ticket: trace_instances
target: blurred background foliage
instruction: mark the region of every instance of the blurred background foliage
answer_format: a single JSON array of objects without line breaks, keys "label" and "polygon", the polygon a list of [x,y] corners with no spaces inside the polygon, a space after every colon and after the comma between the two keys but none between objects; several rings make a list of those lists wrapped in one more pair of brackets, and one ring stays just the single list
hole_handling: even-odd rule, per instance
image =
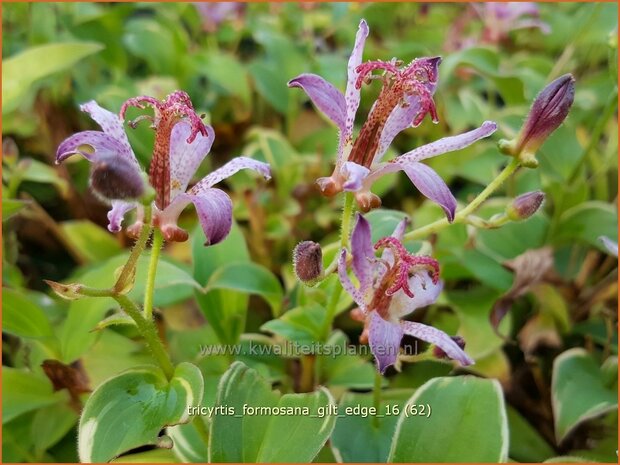
[{"label": "blurred background foliage", "polygon": [[[617,6],[612,3],[540,4],[540,15],[551,33],[534,28],[507,31],[498,41],[483,40],[485,25],[471,5],[438,3],[326,4],[243,4],[217,11],[187,3],[3,3],[2,135],[3,303],[3,461],[75,461],[76,414],[86,393],[115,373],[150,359],[131,326],[106,327],[101,321],[113,307],[106,299],[65,302],[52,298],[42,279],[72,280],[103,286],[126,255],[132,240],[106,231],[106,207],[89,192],[87,162],[53,165],[57,144],[76,131],[95,127],[78,105],[92,99],[114,112],[129,96],[150,95],[161,98],[174,89],[183,89],[216,130],[216,144],[196,177],[240,154],[272,163],[273,182],[261,183],[242,173],[227,181],[237,223],[226,242],[206,249],[193,211],[181,220],[192,233],[190,242],[167,246],[155,286],[160,328],[175,361],[195,361],[204,373],[207,387],[203,405],[213,405],[216,384],[234,357],[242,360],[285,391],[302,390],[300,375],[307,361],[273,356],[199,357],[200,344],[321,340],[322,306],[333,282],[311,290],[297,285],[291,271],[291,250],[301,239],[332,243],[338,232],[341,199],[323,199],[313,185],[316,178],[330,174],[337,143],[337,130],[316,113],[302,91],[287,89],[286,81],[303,72],[315,72],[344,88],[346,64],[360,17],[368,21],[371,31],[364,57],[385,59],[443,55],[436,100],[441,123],[425,123],[398,136],[390,151],[391,156],[494,119],[499,124],[498,135],[459,152],[434,159],[431,164],[448,182],[462,204],[488,184],[508,160],[496,150],[496,139],[514,137],[536,93],[551,80],[570,71],[576,78],[576,100],[568,119],[541,148],[538,170],[521,170],[480,212],[484,218],[502,210],[513,196],[540,188],[548,195],[543,210],[530,220],[490,231],[455,225],[430,240],[447,286],[438,303],[413,317],[465,337],[469,354],[477,361],[470,372],[499,380],[507,397],[511,460],[540,461],[563,455],[616,462],[617,440],[617,261],[604,250],[598,236],[617,238]],[[423,200],[405,177],[395,175],[375,186],[384,207],[370,215],[375,234],[388,232],[405,211],[417,227],[442,216],[439,208]],[[374,380],[370,359],[349,355],[319,363],[317,379],[344,402],[351,402],[348,391],[369,391]],[[429,379],[451,373],[452,365],[429,360],[402,366],[386,378],[394,393],[409,393]],[[154,133],[145,126],[127,132],[138,159],[148,166]],[[342,312],[331,343],[356,344],[362,327]],[[141,451],[134,460],[206,459],[198,448],[189,454],[160,450]],[[510,313],[496,330],[488,318],[502,296],[509,298]],[[578,353],[571,370],[561,370],[556,356],[574,347],[584,347],[588,354]],[[379,87],[364,87],[360,115],[366,115]],[[331,443],[346,444],[348,426],[337,426]],[[385,460],[386,456],[356,455],[354,450],[344,460]],[[59,361],[55,375],[40,367],[45,360]],[[335,460],[327,446],[316,460]],[[175,431],[190,442],[197,440],[190,431]],[[560,388],[568,383],[585,383],[573,391]],[[344,297],[339,307],[343,312],[351,304]]]}]

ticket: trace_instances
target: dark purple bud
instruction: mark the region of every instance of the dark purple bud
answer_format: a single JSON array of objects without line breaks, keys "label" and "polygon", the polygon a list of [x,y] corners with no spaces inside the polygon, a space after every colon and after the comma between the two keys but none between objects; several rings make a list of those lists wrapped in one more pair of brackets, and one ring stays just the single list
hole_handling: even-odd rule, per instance
[{"label": "dark purple bud", "polygon": [[575,90],[575,79],[570,73],[558,78],[545,87],[536,97],[525,122],[516,138],[509,141],[503,139],[499,143],[500,150],[505,153],[518,158],[523,166],[534,168],[538,166],[538,161],[535,156],[537,151],[551,133],[557,129],[566,118],[573,103]]},{"label": "dark purple bud", "polygon": [[[447,359],[450,358],[440,347],[436,346],[433,349],[433,355],[437,358],[443,359]],[[460,336],[451,336],[450,338],[457,344],[460,349],[464,350],[466,344],[464,338]]]},{"label": "dark purple bud", "polygon": [[540,191],[535,191],[523,194],[515,198],[511,204],[507,207],[506,212],[509,218],[514,221],[519,221],[527,219],[536,213],[541,206],[545,198],[544,192]]},{"label": "dark purple bud", "polygon": [[90,183],[93,190],[99,195],[108,200],[120,200],[139,199],[145,192],[145,184],[141,172],[132,162],[121,157],[115,157],[108,159],[100,160],[93,163],[91,172]]},{"label": "dark purple bud", "polygon": [[322,249],[318,243],[311,241],[305,241],[298,244],[293,251],[293,262],[295,274],[299,280],[308,285],[313,285],[323,276]]}]

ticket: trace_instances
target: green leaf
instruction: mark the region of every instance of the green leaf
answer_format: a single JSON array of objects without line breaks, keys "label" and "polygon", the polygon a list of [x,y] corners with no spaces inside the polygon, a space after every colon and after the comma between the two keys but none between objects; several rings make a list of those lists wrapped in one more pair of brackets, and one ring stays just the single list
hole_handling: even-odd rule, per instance
[{"label": "green leaf", "polygon": [[88,56],[101,50],[103,46],[97,43],[79,42],[66,42],[41,45],[30,48],[4,60],[2,71],[2,110],[4,114],[13,110],[20,104],[33,84],[38,80],[60,71],[70,69],[75,63]]},{"label": "green leaf", "polygon": [[[247,294],[229,290],[217,289],[202,293],[196,292],[196,299],[201,309],[222,344],[235,344],[244,329],[249,298]],[[230,233],[225,240],[214,246],[205,247],[201,228],[198,224],[192,234],[193,277],[202,285],[206,285],[213,273],[219,268],[229,263],[246,263],[250,261],[249,252],[243,234],[237,224],[234,221]]]},{"label": "green leaf", "polygon": [[282,84],[277,66],[271,63],[267,63],[263,61],[255,61],[249,66],[249,70],[254,80],[258,93],[271,105],[279,112],[283,114],[288,114],[289,110],[289,97],[290,89],[286,86]]},{"label": "green leaf", "polygon": [[247,263],[232,263],[224,266],[216,270],[210,277],[205,289],[206,292],[216,289],[220,289],[233,290],[250,294],[255,294],[261,296],[271,306],[274,316],[278,316],[282,306],[283,292],[281,284],[275,276],[270,271],[263,267],[253,263],[249,262]]},{"label": "green leaf", "polygon": [[568,210],[562,214],[557,232],[554,238],[554,242],[561,243],[576,240],[580,240],[589,244],[601,250],[605,250],[601,242],[598,238],[601,236],[607,236],[611,238],[617,238],[618,217],[616,208],[610,204],[596,201],[589,201],[576,206]]},{"label": "green leaf", "polygon": [[44,312],[24,295],[12,289],[2,288],[2,329],[6,332],[21,337],[40,338],[53,337],[53,330]]},{"label": "green leaf", "polygon": [[69,185],[66,179],[62,178],[57,170],[46,164],[33,159],[25,159],[19,162],[18,168],[23,162],[25,165],[22,172],[18,173],[22,180],[40,183],[52,184],[55,185],[63,197],[68,193]]},{"label": "green leaf", "polygon": [[180,50],[175,50],[175,43],[172,31],[156,21],[149,19],[140,18],[129,21],[124,27],[125,33],[123,41],[129,51],[135,55],[145,60],[153,71],[160,74],[168,75],[174,70]]},{"label": "green leaf", "polygon": [[70,240],[73,247],[79,251],[81,255],[89,262],[100,262],[119,254],[122,250],[117,240],[109,233],[95,224],[87,220],[73,220],[60,223],[61,228],[65,234]]},{"label": "green leaf", "polygon": [[369,414],[369,409],[374,406],[373,394],[346,393],[342,398],[338,408],[339,414],[333,433],[330,439],[333,451],[339,462],[365,462],[386,463],[391,443],[399,416],[392,413],[396,411],[394,406],[398,406],[398,411],[402,411],[404,404],[411,395],[411,390],[402,391],[383,391],[381,398],[380,409],[375,415]]},{"label": "green leaf", "polygon": [[597,363],[584,349],[574,348],[563,353],[555,359],[553,367],[552,384],[552,405],[554,414],[555,432],[558,443],[565,439],[579,424],[610,411],[618,409],[617,392],[605,386],[603,374]]},{"label": "green leaf", "polygon": [[462,251],[459,258],[460,264],[482,283],[500,291],[507,291],[512,286],[513,280],[513,275],[508,271],[494,259],[479,250],[473,249]]},{"label": "green leaf", "polygon": [[[397,425],[388,460],[390,462],[501,462],[507,460],[508,446],[508,427],[502,390],[499,382],[470,376],[461,376],[448,378],[435,378],[423,385],[406,404]],[[412,415],[410,408],[423,404],[430,412],[430,416]]]},{"label": "green leaf", "polygon": [[321,339],[322,333],[322,325],[326,315],[325,310],[322,306],[314,304],[292,309],[288,311],[278,319],[269,321],[261,326],[261,330],[272,332],[301,345],[311,345]]},{"label": "green leaf", "polygon": [[217,52],[211,52],[204,57],[202,71],[212,83],[221,88],[228,94],[239,99],[248,107],[250,103],[250,90],[248,80],[247,71],[241,62],[234,56],[229,54]]},{"label": "green leaf", "polygon": [[[185,424],[177,425],[167,428],[166,433],[173,441],[174,445],[172,451],[177,459],[185,463],[207,463],[208,459],[208,452],[207,445],[198,432],[193,422]],[[201,419],[193,421],[203,421]]]},{"label": "green leaf", "polygon": [[509,454],[510,458],[519,462],[539,463],[552,457],[555,452],[551,446],[544,440],[534,427],[513,408],[507,404],[507,413],[510,436],[510,441]]},{"label": "green leaf", "polygon": [[374,384],[376,370],[373,364],[363,357],[349,352],[350,346],[349,341],[346,335],[340,331],[334,331],[327,342],[325,344],[326,350],[322,356],[322,379],[331,387],[343,387],[351,389],[371,389]]},{"label": "green leaf", "polygon": [[[212,417],[209,457],[210,462],[262,462],[266,463],[287,462],[310,462],[318,453],[327,440],[335,424],[335,417],[331,415],[319,416],[319,408],[334,404],[331,394],[323,388],[313,393],[280,395],[277,391],[272,391],[270,385],[260,377],[256,371],[239,362],[235,362],[221,379],[217,395],[216,406],[224,406],[233,410],[234,414],[216,415]],[[244,405],[251,407],[279,408],[286,413],[280,415],[258,414],[244,414]],[[306,408],[309,413],[302,415],[298,413]],[[297,414],[293,413],[297,407]]]},{"label": "green leaf", "polygon": [[384,209],[376,209],[365,215],[365,217],[371,225],[372,237],[372,241],[373,243],[386,236],[391,236],[397,225],[405,218],[409,215],[399,211]]},{"label": "green leaf", "polygon": [[204,387],[202,375],[195,365],[188,363],[181,363],[176,368],[173,378],[168,382],[161,371],[154,367],[134,368],[110,379],[98,387],[88,399],[81,415],[78,432],[78,451],[81,462],[106,462],[131,449],[148,444],[156,444],[159,431],[165,426],[184,423],[190,420],[188,407],[196,405],[201,401]]},{"label": "green leaf", "polygon": [[34,442],[35,453],[38,457],[45,451],[63,438],[77,422],[78,416],[75,410],[66,404],[58,403],[39,409],[34,416],[31,427],[31,435]]},{"label": "green leaf", "polygon": [[2,197],[2,220],[3,222],[16,214],[28,205],[29,202],[15,199],[9,199]]},{"label": "green leaf", "polygon": [[2,366],[2,379],[3,383],[2,394],[2,420],[3,424],[23,413],[66,400],[66,391],[53,392],[52,384],[47,377],[32,372],[14,368]]}]

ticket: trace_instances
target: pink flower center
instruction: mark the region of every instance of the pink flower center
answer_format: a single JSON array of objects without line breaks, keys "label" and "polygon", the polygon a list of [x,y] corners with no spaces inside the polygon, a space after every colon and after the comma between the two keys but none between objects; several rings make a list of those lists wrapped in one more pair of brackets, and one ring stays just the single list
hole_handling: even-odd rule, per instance
[{"label": "pink flower center", "polygon": [[151,121],[152,125],[156,132],[152,158],[149,170],[149,180],[156,192],[156,206],[161,210],[165,209],[170,203],[170,141],[172,129],[180,121],[186,118],[191,125],[192,131],[186,142],[191,144],[199,133],[207,137],[207,131],[199,116],[196,114],[188,94],[182,91],[177,91],[170,94],[162,101],[146,96],[142,96],[129,99],[121,106],[120,117],[124,119],[127,108],[132,106],[141,109],[151,106],[154,110],[153,118],[144,114],[128,124],[134,128],[137,123],[145,119]]},{"label": "pink flower center", "polygon": [[[406,66],[399,68],[397,62],[371,61],[363,63],[357,67],[358,77],[356,83],[356,88],[361,88],[363,82],[369,83],[375,79],[380,79],[382,83],[382,88],[376,101],[353,146],[348,160],[368,168],[370,168],[375,156],[383,129],[389,116],[397,105],[408,105],[407,97],[414,95],[418,97],[420,110],[415,116],[412,122],[414,126],[419,125],[427,113],[431,114],[433,121],[437,122],[437,115],[431,92],[427,86],[436,84],[437,78],[436,67],[438,58],[414,60]],[[371,75],[374,70],[384,70],[383,75]]]},{"label": "pink flower center", "polygon": [[437,261],[431,257],[425,256],[417,256],[412,254],[407,251],[399,240],[393,237],[385,237],[378,241],[374,247],[376,251],[382,248],[389,248],[393,254],[394,260],[392,265],[385,263],[387,269],[374,293],[370,308],[376,311],[385,319],[387,319],[389,306],[393,295],[401,290],[409,297],[413,299],[414,295],[409,286],[409,281],[410,273],[416,269],[421,267],[429,270],[433,284],[437,284],[439,277],[439,265]]}]

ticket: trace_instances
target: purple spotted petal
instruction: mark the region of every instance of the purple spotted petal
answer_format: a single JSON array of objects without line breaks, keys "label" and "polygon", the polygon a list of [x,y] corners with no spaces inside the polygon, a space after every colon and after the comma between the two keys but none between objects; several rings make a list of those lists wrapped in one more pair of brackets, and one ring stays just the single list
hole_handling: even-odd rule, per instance
[{"label": "purple spotted petal", "polygon": [[354,286],[349,277],[347,271],[347,266],[346,262],[347,258],[347,251],[343,248],[340,253],[338,264],[338,273],[339,279],[342,285],[344,290],[349,294],[362,310],[365,313],[367,310],[363,295],[361,291]]},{"label": "purple spotted petal", "polygon": [[198,133],[190,145],[187,141],[192,133],[192,128],[190,124],[183,121],[175,125],[171,133],[170,140],[170,200],[172,201],[178,195],[185,192],[188,184],[201,163],[209,152],[213,143],[215,136],[213,129],[206,124],[207,136]]},{"label": "purple spotted petal", "polygon": [[288,82],[288,87],[298,87],[303,89],[317,107],[322,112],[337,125],[341,132],[341,138],[345,131],[345,122],[347,115],[347,111],[344,97],[342,92],[320,76],[313,74],[302,74],[293,79]]},{"label": "purple spotted petal", "polygon": [[353,255],[352,266],[354,272],[360,283],[360,291],[363,295],[372,283],[372,278],[373,260],[375,256],[371,240],[371,231],[369,222],[359,213],[357,215],[357,221],[351,236],[351,250]]},{"label": "purple spotted petal", "polygon": [[76,154],[80,154],[86,158],[89,162],[97,162],[103,160],[109,160],[115,157],[120,156],[135,160],[135,157],[129,146],[127,146],[121,141],[109,135],[99,131],[84,131],[75,134],[64,140],[57,149],[56,160],[56,164],[60,163],[70,156]]},{"label": "purple spotted petal", "polygon": [[243,169],[250,169],[259,172],[268,181],[271,177],[269,164],[246,157],[237,157],[230,161],[220,168],[212,172],[206,176],[189,191],[190,194],[195,195],[199,194],[202,191],[210,188],[217,183],[233,175]]},{"label": "purple spotted petal", "polygon": [[424,160],[435,156],[465,148],[479,140],[487,137],[494,133],[497,128],[497,123],[490,121],[485,121],[480,127],[462,134],[455,136],[446,137],[420,147],[404,154],[396,158],[393,162],[399,164],[406,164],[410,162]]},{"label": "purple spotted petal", "polygon": [[401,324],[387,321],[382,318],[376,311],[372,311],[370,315],[369,332],[369,341],[370,347],[375,359],[379,372],[384,373],[387,367],[394,364],[398,356],[403,335],[403,328]]},{"label": "purple spotted petal", "polygon": [[[99,124],[104,133],[109,135],[123,143],[126,147],[131,148],[121,119],[118,115],[107,110],[101,107],[93,100],[81,105],[80,109],[85,112],[89,113],[90,117]],[[137,162],[134,156],[133,159]]]},{"label": "purple spotted petal", "polygon": [[139,204],[136,202],[127,202],[119,200],[115,200],[111,201],[112,207],[108,212],[107,217],[109,221],[108,228],[109,232],[119,232],[121,229],[122,222],[126,213],[134,209]]},{"label": "purple spotted petal", "polygon": [[401,322],[404,333],[415,337],[424,341],[435,345],[443,350],[448,357],[457,361],[464,366],[474,365],[474,361],[444,332],[430,326],[419,323],[406,321]]},{"label": "purple spotted petal", "polygon": [[344,179],[343,188],[344,191],[354,192],[358,191],[362,188],[364,181],[371,171],[369,169],[354,162],[350,162],[348,161],[343,164],[340,171]]},{"label": "purple spotted petal", "polygon": [[160,227],[165,236],[166,229],[172,229],[176,227],[178,217],[184,208],[191,202],[194,204],[202,228],[206,238],[205,245],[213,245],[222,241],[229,234],[232,224],[232,202],[229,196],[222,190],[215,188],[204,188],[195,193],[192,193],[193,189],[188,193],[179,194],[171,204],[161,213],[160,220]]},{"label": "purple spotted petal", "polygon": [[356,69],[362,62],[362,58],[366,39],[369,33],[369,29],[366,21],[362,19],[359,24],[354,46],[349,59],[347,69],[347,84],[345,93],[346,107],[346,122],[344,134],[345,139],[351,136],[354,124],[356,114],[360,101],[360,89],[356,89],[355,85],[358,74]]},{"label": "purple spotted petal", "polygon": [[617,257],[618,257],[618,242],[616,242],[605,236],[600,236],[599,239],[603,244],[609,253]]},{"label": "purple spotted petal", "polygon": [[437,299],[443,287],[443,283],[441,280],[434,284],[426,271],[419,271],[411,276],[408,281],[409,287],[415,297],[408,297],[401,289],[394,295],[390,304],[389,311],[390,317],[395,319],[404,317],[419,308],[425,307],[434,303]]},{"label": "purple spotted petal", "polygon": [[418,190],[425,196],[442,207],[445,212],[447,217],[451,223],[454,219],[456,207],[456,200],[449,188],[440,176],[431,168],[421,163],[414,162],[404,167],[404,171]]}]

